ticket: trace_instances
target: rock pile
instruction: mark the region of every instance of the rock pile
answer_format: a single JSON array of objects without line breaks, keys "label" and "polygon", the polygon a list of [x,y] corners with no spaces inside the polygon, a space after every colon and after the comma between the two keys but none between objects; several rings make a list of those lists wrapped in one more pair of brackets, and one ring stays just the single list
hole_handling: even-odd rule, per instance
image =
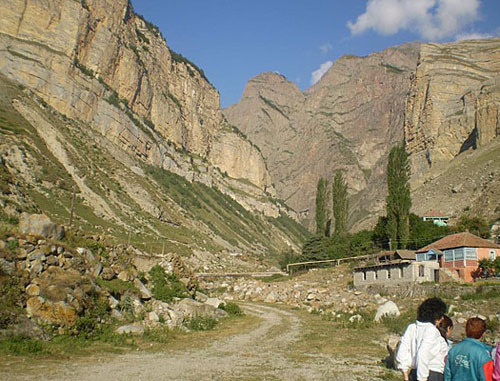
[{"label": "rock pile", "polygon": [[[70,248],[64,243],[29,233],[8,237],[0,242],[0,288],[2,292],[0,303],[9,307],[0,311],[0,332],[15,331],[24,320],[24,315],[37,325],[48,325],[60,332],[73,332],[78,329],[81,319],[89,318],[98,323],[106,323],[114,319],[125,322],[135,321],[137,325],[144,327],[182,327],[190,319],[201,316],[219,319],[227,314],[201,293],[195,301],[196,285],[190,272],[184,265],[179,257],[171,255],[158,261],[167,274],[175,274],[185,289],[186,298],[174,298],[167,303],[154,298],[153,286],[149,274],[138,270],[133,261],[134,251],[124,246],[106,247],[96,243],[94,250],[84,247]],[[25,231],[31,231],[28,225]]]}]

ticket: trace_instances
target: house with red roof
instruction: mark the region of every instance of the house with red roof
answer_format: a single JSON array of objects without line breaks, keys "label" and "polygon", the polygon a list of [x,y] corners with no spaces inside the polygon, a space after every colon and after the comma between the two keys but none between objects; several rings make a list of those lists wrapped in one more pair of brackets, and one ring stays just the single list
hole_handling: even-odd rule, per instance
[{"label": "house with red roof", "polygon": [[453,271],[461,278],[468,282],[473,282],[472,272],[477,270],[479,261],[483,259],[494,260],[500,253],[500,245],[467,232],[449,235],[416,251],[416,262],[431,261],[437,261],[441,267]]},{"label": "house with red roof", "polygon": [[440,212],[433,209],[432,209],[425,213],[422,217],[423,221],[433,221],[433,223],[439,226],[447,226],[449,221],[449,216],[446,215]]}]

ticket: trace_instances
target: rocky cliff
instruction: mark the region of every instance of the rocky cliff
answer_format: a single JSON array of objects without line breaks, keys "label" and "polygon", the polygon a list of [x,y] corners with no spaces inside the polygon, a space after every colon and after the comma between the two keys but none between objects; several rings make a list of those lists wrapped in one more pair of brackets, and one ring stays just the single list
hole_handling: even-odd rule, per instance
[{"label": "rocky cliff", "polygon": [[405,127],[405,144],[410,155],[413,185],[417,186],[446,170],[451,160],[466,150],[488,145],[500,132],[500,39],[487,39],[448,44],[428,44],[422,45],[419,62],[411,83],[406,108]]},{"label": "rocky cliff", "polygon": [[129,0],[86,0],[14,1],[0,0],[0,104],[0,139],[1,206],[13,219],[22,210],[47,213],[59,223],[68,222],[72,188],[75,190],[75,217],[79,225],[92,230],[134,234],[165,239],[166,247],[156,245],[156,251],[215,253],[221,250],[265,253],[299,245],[301,238],[285,228],[294,212],[276,201],[265,163],[259,150],[237,130],[227,125],[220,109],[218,92],[207,80],[202,70],[181,55],[170,50],[158,28],[134,13]]},{"label": "rocky cliff", "polygon": [[[206,79],[202,70],[180,55],[170,50],[156,27],[133,13],[132,5],[126,0],[95,0],[83,1],[58,0],[46,2],[28,1],[2,1],[2,16],[0,20],[0,45],[2,49],[0,72],[33,91],[48,104],[67,117],[80,119],[122,148],[139,156],[152,165],[162,166],[169,150],[165,143],[171,143],[178,148],[206,158],[216,167],[223,167],[230,177],[247,179],[262,189],[270,187],[264,163],[255,149],[236,134],[228,137],[229,144],[245,147],[240,151],[251,156],[252,168],[226,164],[231,159],[221,158],[218,153],[225,142],[220,131],[223,122],[217,90]],[[213,144],[217,145],[217,154],[211,155]]]},{"label": "rocky cliff", "polygon": [[[345,56],[337,60],[317,84],[303,92],[285,78],[275,74],[265,73],[250,80],[239,103],[223,110],[229,121],[240,129],[261,148],[279,196],[303,214],[309,227],[313,229],[315,192],[319,176],[331,179],[338,168],[344,171],[349,187],[351,214],[349,220],[352,229],[357,230],[373,225],[378,215],[384,213],[386,191],[385,176],[387,156],[392,146],[403,141],[410,156],[413,190],[443,173],[454,166],[451,162],[464,151],[490,145],[500,132],[499,101],[500,39],[490,39],[447,44],[406,44],[364,57]],[[448,197],[448,190],[442,189],[441,206],[447,198],[446,209],[451,215],[463,213],[463,203]],[[430,193],[428,188],[419,190],[418,203],[414,205],[415,212],[424,213],[431,207],[424,194]],[[499,217],[491,206],[475,210],[489,219]],[[476,195],[481,199],[482,189],[476,188]],[[468,203],[470,193],[462,195]]]},{"label": "rocky cliff", "polygon": [[350,217],[351,226],[355,221],[359,228],[368,226],[384,207],[385,193],[385,170],[387,154],[393,145],[403,141],[404,102],[410,83],[410,75],[416,68],[420,44],[407,44],[365,57],[345,56],[336,61],[331,68],[316,85],[303,92],[281,75],[269,73],[262,74],[249,81],[240,102],[223,110],[228,121],[238,127],[262,150],[279,197],[302,214],[310,225],[313,218],[316,187],[319,177],[332,178],[337,169],[343,170],[348,182],[353,213]]}]

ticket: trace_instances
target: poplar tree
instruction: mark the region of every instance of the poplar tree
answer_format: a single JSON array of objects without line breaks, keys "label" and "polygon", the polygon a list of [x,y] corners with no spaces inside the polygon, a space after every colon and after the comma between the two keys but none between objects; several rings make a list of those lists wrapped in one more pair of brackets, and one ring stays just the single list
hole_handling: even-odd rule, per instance
[{"label": "poplar tree", "polygon": [[347,185],[344,179],[341,171],[340,170],[336,172],[332,186],[332,202],[333,206],[334,228],[334,234],[340,236],[346,232],[347,228],[348,205],[347,190]]},{"label": "poplar tree", "polygon": [[407,248],[409,233],[409,219],[411,204],[410,186],[409,185],[410,169],[408,155],[403,146],[398,145],[392,148],[389,155],[387,170],[387,177],[388,193],[386,201],[387,225],[387,232],[389,237],[393,243],[392,247],[397,248]]},{"label": "poplar tree", "polygon": [[328,183],[326,179],[320,178],[317,185],[316,204],[316,234],[324,236],[326,235],[326,228],[328,216],[327,205]]}]

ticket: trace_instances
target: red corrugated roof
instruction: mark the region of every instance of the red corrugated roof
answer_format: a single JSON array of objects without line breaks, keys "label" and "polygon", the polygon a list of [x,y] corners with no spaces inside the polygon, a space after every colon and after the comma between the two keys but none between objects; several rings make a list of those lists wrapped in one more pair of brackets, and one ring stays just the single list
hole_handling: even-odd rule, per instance
[{"label": "red corrugated roof", "polygon": [[423,217],[450,217],[440,212],[433,209],[432,209],[423,215]]},{"label": "red corrugated roof", "polygon": [[477,236],[467,232],[452,234],[430,244],[418,250],[417,249],[417,253],[426,252],[431,249],[435,249],[442,250],[461,247],[486,248],[491,248],[500,249],[500,245],[498,245],[490,241]]}]

